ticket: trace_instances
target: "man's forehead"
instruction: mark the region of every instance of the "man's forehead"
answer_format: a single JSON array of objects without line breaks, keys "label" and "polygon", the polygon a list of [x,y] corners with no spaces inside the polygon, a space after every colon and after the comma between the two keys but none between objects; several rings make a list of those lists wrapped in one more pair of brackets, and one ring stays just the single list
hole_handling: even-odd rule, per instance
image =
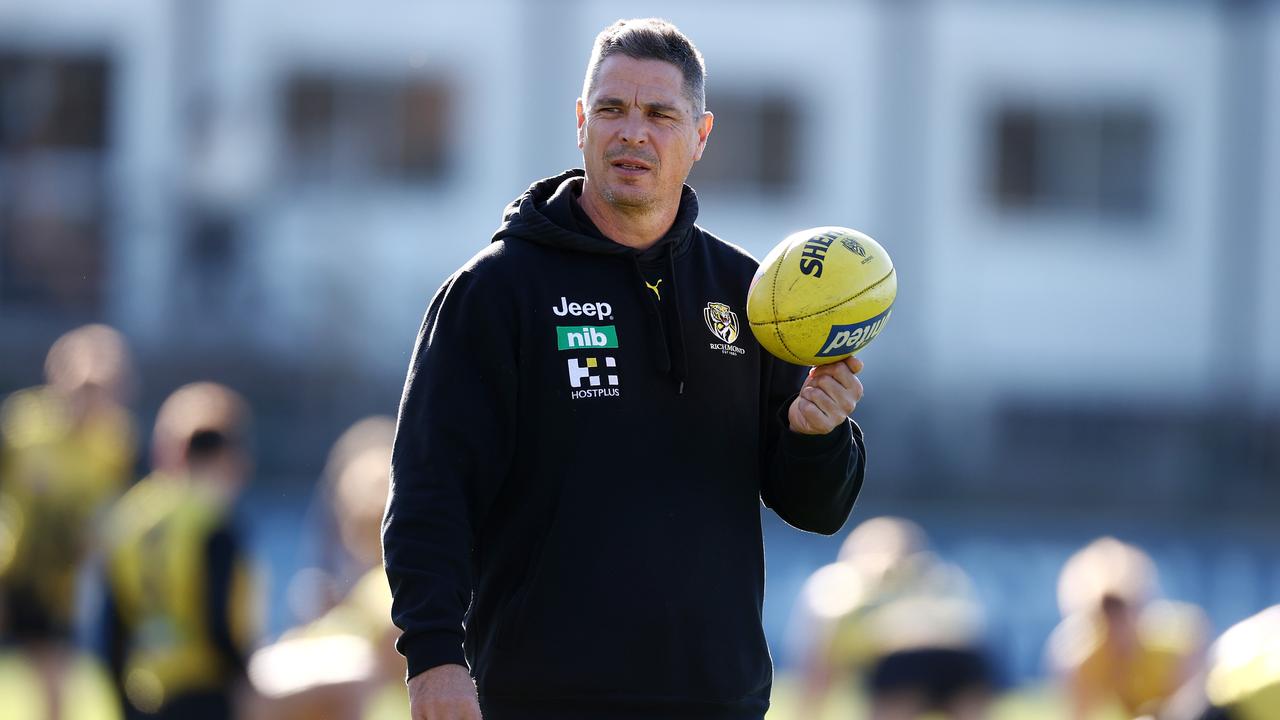
[{"label": "man's forehead", "polygon": [[629,101],[639,98],[641,102],[661,102],[672,103],[684,99],[684,87],[683,76],[679,68],[672,64],[661,60],[649,59],[640,60],[621,55],[607,57],[600,65],[599,72],[591,89],[591,100],[608,97]]}]

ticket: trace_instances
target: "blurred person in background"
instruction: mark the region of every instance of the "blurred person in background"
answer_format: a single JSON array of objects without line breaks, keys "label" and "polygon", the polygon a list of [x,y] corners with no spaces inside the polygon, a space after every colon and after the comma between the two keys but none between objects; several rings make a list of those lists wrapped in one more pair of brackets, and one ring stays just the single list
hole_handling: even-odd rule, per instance
[{"label": "blurred person in background", "polygon": [[373,458],[390,448],[394,440],[395,418],[380,415],[363,418],[346,429],[334,443],[328,454],[318,487],[308,510],[307,524],[311,529],[304,541],[307,566],[290,581],[289,602],[293,616],[309,622],[334,607],[371,568],[381,565],[381,546],[380,531],[370,537],[365,532],[365,525],[371,522],[378,529],[385,509],[389,461],[380,469],[383,475],[381,491],[374,484],[368,487],[369,493],[349,479],[353,464],[372,468]]},{"label": "blurred person in background", "polygon": [[1152,559],[1138,547],[1107,536],[1091,543],[1070,558],[1059,575],[1058,594],[1062,620],[1048,640],[1048,661],[1062,680],[1072,720],[1118,716],[1127,718],[1158,714],[1177,691],[1201,669],[1209,624],[1200,609],[1192,605],[1158,598],[1158,574]]},{"label": "blurred person in background", "polygon": [[862,484],[865,454],[860,432],[849,417],[863,393],[853,358],[808,370],[769,357],[737,319],[758,262],[695,225],[698,199],[684,181],[708,140],[714,118],[705,109],[705,64],[689,39],[664,20],[618,21],[597,36],[576,110],[578,139],[585,166],[537,182],[510,204],[491,244],[445,282],[430,303],[414,352],[401,403],[383,542],[401,651],[406,655],[414,720],[498,720],[716,717],[761,720],[770,700],[772,669],[761,620],[764,586],[761,501],[796,528],[834,534],[846,520]]},{"label": "blurred person in background", "polygon": [[806,583],[801,596],[795,630],[800,633],[805,665],[797,718],[819,719],[830,692],[856,678],[867,696],[872,720],[908,720],[926,715],[971,720],[986,717],[997,681],[991,660],[984,648],[984,617],[967,575],[931,552],[925,532],[913,522],[896,517],[877,517],[860,524],[843,543],[837,561],[816,571]]},{"label": "blurred person in background", "polygon": [[182,387],[164,401],[157,416],[153,440],[153,472],[130,489],[114,507],[107,527],[106,588],[102,627],[103,644],[129,718],[171,718],[183,720],[224,720],[233,716],[233,705],[243,685],[246,656],[256,631],[255,585],[232,516],[232,506],[251,474],[247,440],[249,407],[237,393],[219,384],[200,382]]},{"label": "blurred person in background", "polygon": [[1209,650],[1209,658],[1204,670],[1191,680],[1169,705],[1168,711],[1161,714],[1158,720],[1280,720],[1280,605],[1274,605],[1234,625],[1222,634]]},{"label": "blurred person in background", "polygon": [[105,325],[89,325],[69,332],[52,345],[45,364],[46,385],[13,393],[0,408],[0,584],[6,616],[5,635],[18,641],[31,637],[68,639],[72,631],[77,577],[86,556],[95,523],[106,504],[128,484],[134,468],[136,439],[133,421],[124,404],[132,383],[131,361],[123,336]]},{"label": "blurred person in background", "polygon": [[51,346],[45,365],[46,385],[15,392],[0,407],[0,615],[4,637],[13,647],[0,657],[0,718],[111,718],[117,702],[98,665],[73,648],[79,583],[97,524],[105,509],[131,478],[135,459],[135,426],[125,404],[133,382],[132,362],[125,339],[111,327],[90,324],[63,335]]},{"label": "blurred person in background", "polygon": [[343,587],[345,596],[318,619],[286,632],[278,642],[253,654],[248,669],[259,698],[253,717],[275,720],[396,720],[409,716],[408,699],[404,691],[405,662],[395,649],[396,630],[390,619],[391,597],[381,565],[380,527],[387,496],[394,421],[388,417],[379,416],[362,419],[346,431],[333,446],[325,469],[321,494],[327,499],[336,532],[326,533],[325,541],[337,540],[328,556],[332,573],[318,579],[310,572],[297,579],[311,588]]}]

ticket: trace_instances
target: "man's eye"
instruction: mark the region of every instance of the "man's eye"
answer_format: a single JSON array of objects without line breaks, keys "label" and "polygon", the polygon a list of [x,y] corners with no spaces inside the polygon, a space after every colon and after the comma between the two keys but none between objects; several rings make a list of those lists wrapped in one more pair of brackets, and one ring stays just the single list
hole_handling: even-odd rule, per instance
[{"label": "man's eye", "polygon": [[653,112],[650,114],[654,117],[665,119],[670,119],[670,116],[666,114],[658,112]]}]

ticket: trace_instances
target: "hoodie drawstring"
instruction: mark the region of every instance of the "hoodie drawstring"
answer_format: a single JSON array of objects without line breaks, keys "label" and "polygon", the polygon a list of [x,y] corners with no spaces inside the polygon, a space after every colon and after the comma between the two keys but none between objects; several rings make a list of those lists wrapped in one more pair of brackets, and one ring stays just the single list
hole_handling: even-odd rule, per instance
[{"label": "hoodie drawstring", "polygon": [[687,351],[683,331],[683,324],[680,312],[680,303],[679,286],[677,281],[673,247],[669,243],[666,254],[668,270],[672,289],[671,299],[675,323],[675,340],[679,347],[674,366],[674,377],[678,384],[678,394],[682,395],[687,375]]},{"label": "hoodie drawstring", "polygon": [[[654,340],[654,360],[659,372],[670,375],[676,381],[678,394],[683,394],[687,371],[687,353],[683,336],[683,325],[679,311],[679,292],[675,274],[674,253],[669,246],[666,250],[667,270],[671,285],[671,294],[668,301],[671,305],[674,322],[674,332],[669,338],[669,330],[661,300],[654,294],[651,298],[649,291],[642,292],[648,298],[647,306],[650,310],[650,314],[657,327]],[[633,268],[642,288],[647,285],[638,257],[633,256]]]}]

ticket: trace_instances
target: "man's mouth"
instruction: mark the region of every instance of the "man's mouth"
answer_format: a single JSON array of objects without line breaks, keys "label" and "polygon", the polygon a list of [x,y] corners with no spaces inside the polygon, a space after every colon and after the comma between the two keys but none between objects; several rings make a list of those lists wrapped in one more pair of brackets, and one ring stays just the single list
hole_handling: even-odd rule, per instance
[{"label": "man's mouth", "polygon": [[652,168],[646,163],[632,159],[620,159],[610,162],[613,167],[628,173],[639,173],[648,171]]}]

